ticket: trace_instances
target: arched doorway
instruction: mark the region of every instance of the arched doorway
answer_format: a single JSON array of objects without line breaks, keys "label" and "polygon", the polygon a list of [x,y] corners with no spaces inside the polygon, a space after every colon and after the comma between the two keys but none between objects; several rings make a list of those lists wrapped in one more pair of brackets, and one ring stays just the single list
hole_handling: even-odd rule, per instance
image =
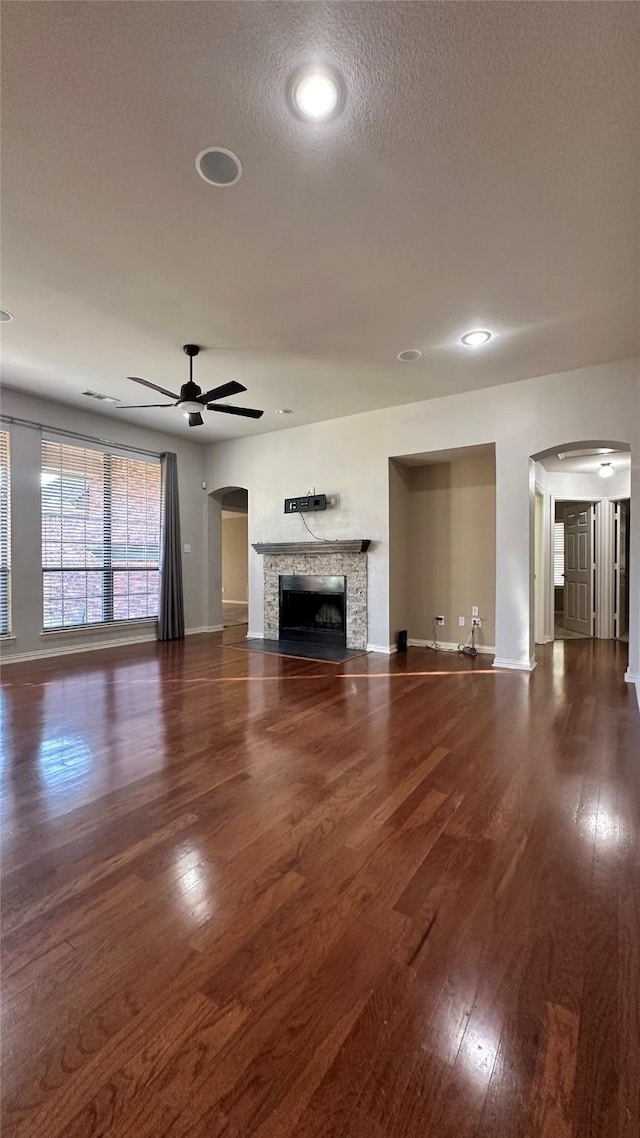
[{"label": "arched doorway", "polygon": [[565,442],[532,456],[535,467],[535,494],[533,504],[533,550],[532,565],[536,644],[557,640],[588,638],[627,640],[629,635],[631,454],[629,444],[610,440]]},{"label": "arched doorway", "polygon": [[209,496],[209,617],[211,628],[245,627],[248,623],[249,597],[249,498],[247,488],[236,486],[226,486],[213,491]]}]

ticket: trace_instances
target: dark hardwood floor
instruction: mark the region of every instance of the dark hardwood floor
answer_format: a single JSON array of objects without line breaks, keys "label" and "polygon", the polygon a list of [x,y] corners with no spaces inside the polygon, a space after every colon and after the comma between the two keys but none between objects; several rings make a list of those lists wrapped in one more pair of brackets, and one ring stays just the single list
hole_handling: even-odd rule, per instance
[{"label": "dark hardwood floor", "polygon": [[234,630],[173,645],[142,645],[5,668],[3,692],[3,1138],[245,1138],[606,1138],[637,1138],[640,1133],[640,722],[633,689],[622,681],[625,646],[589,640],[550,644],[533,676],[493,671],[484,656],[472,661],[412,648],[405,657],[364,656],[339,666],[234,650]]}]

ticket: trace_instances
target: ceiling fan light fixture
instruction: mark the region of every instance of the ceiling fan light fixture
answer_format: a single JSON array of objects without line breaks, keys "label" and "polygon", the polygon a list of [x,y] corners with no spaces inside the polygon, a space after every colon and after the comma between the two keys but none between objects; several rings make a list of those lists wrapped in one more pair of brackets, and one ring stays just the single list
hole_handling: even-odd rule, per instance
[{"label": "ceiling fan light fixture", "polygon": [[187,418],[190,414],[199,414],[203,409],[202,403],[191,401],[185,401],[178,404],[179,411]]}]

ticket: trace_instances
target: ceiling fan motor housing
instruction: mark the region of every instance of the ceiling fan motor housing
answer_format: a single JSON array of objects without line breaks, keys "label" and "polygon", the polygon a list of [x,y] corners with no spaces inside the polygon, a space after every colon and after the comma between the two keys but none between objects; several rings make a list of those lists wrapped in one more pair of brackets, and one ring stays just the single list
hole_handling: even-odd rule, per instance
[{"label": "ceiling fan motor housing", "polygon": [[201,394],[201,388],[193,381],[190,380],[181,386],[180,393],[180,402],[189,401],[196,401]]}]

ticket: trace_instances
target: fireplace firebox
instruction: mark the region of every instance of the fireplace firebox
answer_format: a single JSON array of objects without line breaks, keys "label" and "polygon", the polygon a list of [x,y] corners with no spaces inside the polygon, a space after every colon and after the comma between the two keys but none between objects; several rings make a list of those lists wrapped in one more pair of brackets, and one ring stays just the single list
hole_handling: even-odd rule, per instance
[{"label": "fireplace firebox", "polygon": [[294,640],[320,644],[346,645],[346,576],[331,576],[299,575],[287,576],[281,575],[279,579],[280,589],[279,634],[282,640]]}]

